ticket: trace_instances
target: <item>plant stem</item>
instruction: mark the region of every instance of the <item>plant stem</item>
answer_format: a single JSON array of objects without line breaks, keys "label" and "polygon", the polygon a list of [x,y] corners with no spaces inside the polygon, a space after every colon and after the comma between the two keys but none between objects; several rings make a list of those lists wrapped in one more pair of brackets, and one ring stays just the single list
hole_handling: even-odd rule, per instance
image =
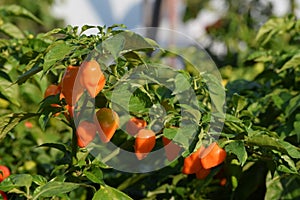
[{"label": "plant stem", "polygon": [[72,123],[72,136],[71,147],[71,151],[72,159],[70,167],[72,166],[75,161],[77,161],[77,149],[78,151],[77,141],[76,128],[74,123]]}]

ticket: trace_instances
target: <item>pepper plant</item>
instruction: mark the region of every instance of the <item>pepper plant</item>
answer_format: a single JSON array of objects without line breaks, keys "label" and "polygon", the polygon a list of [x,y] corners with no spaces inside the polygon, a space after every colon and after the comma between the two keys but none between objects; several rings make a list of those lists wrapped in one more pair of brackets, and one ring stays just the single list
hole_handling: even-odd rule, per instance
[{"label": "pepper plant", "polygon": [[[1,158],[0,162],[10,168],[12,174],[0,183],[0,190],[5,192],[9,199],[204,199],[245,199],[256,198],[279,199],[285,198],[294,199],[299,197],[299,105],[299,86],[300,76],[297,44],[299,36],[299,21],[292,16],[284,18],[273,18],[266,22],[257,33],[255,46],[243,64],[250,68],[258,65],[262,68],[252,80],[239,79],[226,84],[226,96],[221,81],[204,71],[200,74],[195,65],[210,65],[209,59],[197,60],[193,47],[171,51],[165,50],[156,42],[137,33],[127,30],[124,25],[104,26],[92,26],[56,28],[45,33],[29,34],[19,29],[23,36],[17,37],[7,31],[2,31],[7,35],[0,40],[1,85],[0,90],[1,118],[0,122]],[[84,88],[74,104],[68,100],[63,88],[71,81],[63,82],[66,71],[72,66],[79,70],[83,68],[83,63],[90,60],[98,62],[106,81],[96,95],[90,89]],[[97,135],[82,145],[78,140],[82,121],[94,122],[94,115],[99,123],[106,114],[97,115],[103,109],[111,109],[119,116],[112,136],[104,142],[97,136],[105,128],[96,131]],[[151,143],[140,152],[136,152],[136,148],[142,146],[136,143],[136,136],[151,131]],[[214,164],[206,149],[215,148],[222,152],[222,159]],[[165,61],[171,58],[180,58],[184,67],[180,70],[168,66]],[[137,133],[129,132],[127,124],[135,118],[146,124],[136,126]],[[48,86],[53,84],[63,89],[51,95],[43,96]],[[177,155],[171,159],[165,146],[172,143],[175,147]],[[35,20],[29,11],[19,15]],[[155,157],[155,152],[160,152],[161,159],[150,162]],[[94,30],[96,34],[88,35],[84,33],[88,30]],[[206,168],[201,171],[191,166]],[[84,84],[79,75],[78,84]],[[141,137],[140,142],[148,137]],[[220,125],[212,128],[212,124]],[[90,134],[90,130],[82,133]],[[111,145],[118,149],[110,149]]]}]

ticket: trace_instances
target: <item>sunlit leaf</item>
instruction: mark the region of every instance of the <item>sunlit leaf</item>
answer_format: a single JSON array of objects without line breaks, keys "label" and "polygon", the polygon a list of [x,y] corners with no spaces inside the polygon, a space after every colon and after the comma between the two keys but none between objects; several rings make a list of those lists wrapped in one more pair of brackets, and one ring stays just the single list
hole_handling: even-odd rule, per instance
[{"label": "sunlit leaf", "polygon": [[279,141],[279,140],[269,136],[265,135],[257,135],[246,139],[246,143],[252,145],[263,147],[265,147],[277,150],[281,152],[285,152],[285,148],[284,147]]},{"label": "sunlit leaf", "polygon": [[18,86],[13,84],[9,81],[4,79],[5,78],[0,77],[1,84],[0,85],[0,93],[4,96],[12,103],[17,106],[20,106],[19,100],[18,97],[19,99],[18,93],[19,95],[19,88]]},{"label": "sunlit leaf", "polygon": [[66,43],[62,41],[58,41],[60,42],[56,42],[49,46],[47,51],[48,51],[46,55],[45,54],[43,69],[44,72],[47,72],[55,63],[60,62],[69,54],[70,54],[75,47],[70,46]]},{"label": "sunlit leaf", "polygon": [[9,16],[15,16],[27,18],[32,20],[40,24],[43,24],[41,20],[39,19],[33,14],[28,10],[21,6],[14,4],[13,5],[9,5],[1,6],[0,8],[0,12],[4,13]]},{"label": "sunlit leaf", "polygon": [[281,72],[290,68],[295,68],[295,70],[297,66],[298,68],[300,64],[300,54],[297,54],[295,55],[289,60],[280,68],[279,72]]},{"label": "sunlit leaf", "polygon": [[34,191],[33,200],[34,200],[38,199],[42,197],[51,197],[56,196],[60,194],[66,193],[74,190],[78,188],[80,185],[76,183],[67,182],[63,182],[53,181],[54,182],[49,182],[37,188],[35,192]]},{"label": "sunlit leaf", "polygon": [[11,114],[8,114],[0,117],[0,141],[4,138],[6,134],[10,131],[16,126],[23,120],[27,119],[34,116],[37,116],[37,114],[31,113],[15,113]]},{"label": "sunlit leaf", "polygon": [[266,178],[266,194],[265,198],[268,199],[280,199],[281,195],[281,194],[283,191],[283,186],[280,180],[281,180],[281,177],[277,174],[279,173],[274,173],[276,174],[272,177],[271,173],[269,172]]},{"label": "sunlit leaf", "polygon": [[289,156],[290,155],[292,158],[296,158],[299,159],[300,157],[300,149],[288,142],[280,140],[277,141],[277,142],[282,145],[287,152]]},{"label": "sunlit leaf", "polygon": [[124,47],[125,39],[122,35],[118,35],[116,36],[115,36],[106,40],[102,43],[103,48],[110,52],[115,59],[119,56],[119,54],[123,49]]},{"label": "sunlit leaf", "polygon": [[187,78],[187,77],[180,73],[178,73],[175,78],[175,89],[174,89],[172,94],[175,95],[179,93],[180,93],[191,90],[192,87]]},{"label": "sunlit leaf", "polygon": [[2,182],[0,184],[0,190],[6,191],[10,190],[14,188],[25,187],[29,188],[31,186],[33,179],[31,175],[29,174],[15,174],[11,175]]},{"label": "sunlit leaf", "polygon": [[233,103],[235,104],[236,108],[235,108],[237,113],[244,109],[247,104],[247,102],[246,98],[237,94],[234,94],[233,97]]},{"label": "sunlit leaf", "polygon": [[102,200],[115,200],[113,199],[122,200],[132,200],[132,198],[131,198],[124,193],[112,187],[108,186],[101,186],[101,187],[95,194],[93,198],[93,200],[97,200],[101,199]]},{"label": "sunlit leaf", "polygon": [[39,185],[43,185],[47,183],[47,180],[44,176],[40,175],[32,175],[33,181],[35,184]]},{"label": "sunlit leaf", "polygon": [[0,26],[0,32],[2,32],[9,36],[13,38],[23,38],[24,36],[23,32],[16,26],[14,24],[10,23],[6,22],[8,23],[5,23],[1,25]]},{"label": "sunlit leaf", "polygon": [[104,184],[103,178],[103,174],[101,170],[98,168],[93,168],[92,171],[84,171],[84,176],[85,174],[87,178],[91,181],[95,183],[102,184]]}]

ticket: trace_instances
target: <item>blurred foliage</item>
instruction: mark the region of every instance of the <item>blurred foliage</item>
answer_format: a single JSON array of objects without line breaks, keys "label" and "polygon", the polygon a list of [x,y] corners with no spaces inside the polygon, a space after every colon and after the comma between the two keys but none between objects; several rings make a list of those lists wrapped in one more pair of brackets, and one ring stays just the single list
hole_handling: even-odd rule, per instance
[{"label": "blurred foliage", "polygon": [[[30,10],[16,5],[0,8],[0,16],[5,25],[1,30],[5,37],[0,39],[0,129],[0,163],[9,167],[13,175],[0,183],[0,190],[7,192],[10,199],[98,199],[103,198],[132,199],[300,199],[300,114],[300,53],[299,49],[300,21],[294,16],[268,18],[269,12],[260,18],[252,12],[257,9],[267,11],[258,1],[229,1],[229,9],[236,9],[230,14],[224,15],[226,24],[219,29],[209,30],[213,41],[228,43],[228,55],[222,56],[216,55],[221,63],[222,73],[230,80],[226,85],[226,120],[218,141],[228,154],[224,163],[213,168],[210,174],[203,180],[196,179],[195,175],[186,175],[181,172],[184,158],[202,144],[201,138],[205,135],[211,135],[207,131],[210,115],[209,111],[210,101],[204,79],[195,75],[195,71],[189,62],[184,63],[186,70],[174,71],[161,63],[171,55],[163,51],[157,52],[153,58],[147,56],[157,45],[154,41],[141,37],[118,26],[106,27],[92,26],[55,28],[43,33],[31,34],[12,22],[12,17],[18,17],[37,25],[41,22]],[[151,74],[162,75],[156,69],[171,71],[183,76],[174,78],[166,77],[166,82],[174,83],[175,91],[186,99],[185,86],[182,81],[184,76],[192,86],[199,100],[200,112],[192,105],[178,103],[172,94],[161,87],[159,82],[152,84],[141,82],[132,85],[138,89],[130,103],[130,114],[139,116],[150,122],[149,108],[163,99],[168,115],[155,120],[161,120],[171,128],[180,122],[179,114],[181,105],[191,119],[197,119],[198,127],[182,130],[174,141],[184,149],[180,157],[165,168],[148,173],[126,173],[111,168],[92,155],[85,149],[78,149],[72,140],[75,129],[64,117],[64,110],[51,107],[51,102],[64,106],[64,101],[56,97],[43,99],[43,92],[50,83],[59,83],[66,67],[70,65],[79,65],[95,47],[98,52],[111,52],[115,61],[107,66],[103,63],[108,80],[106,86],[97,98],[97,106],[109,105],[114,87],[119,86],[120,103],[130,86],[131,77],[127,76],[123,83],[118,85],[118,81],[142,63],[152,66]],[[210,1],[187,1],[191,4],[188,18],[194,17]],[[118,145],[123,143],[132,144],[133,139],[119,129],[111,141]],[[169,130],[159,132],[157,148],[162,147],[160,140],[161,135],[173,137],[175,133]],[[190,148],[186,142],[190,133],[196,130],[198,134]],[[196,56],[191,53],[194,49],[180,49],[181,55]],[[85,31],[92,28],[99,32],[94,35],[84,35]],[[138,77],[151,82],[151,77],[139,72]],[[133,41],[146,48],[132,50]],[[215,96],[221,95],[222,90],[219,83],[215,89]],[[257,7],[253,10],[246,5],[250,2]],[[120,33],[131,37],[111,37]],[[246,48],[240,48],[240,42],[246,43]],[[99,61],[105,61],[105,56],[101,57],[97,54]],[[221,184],[220,179],[225,179],[227,183]],[[57,110],[61,113],[57,116],[53,115]],[[126,150],[132,150],[132,146],[128,145]],[[259,20],[266,21],[261,26]],[[198,63],[206,64],[202,59]],[[99,48],[100,43],[105,50]]]},{"label": "blurred foliage", "polygon": [[[53,15],[52,8],[53,3],[54,5],[54,0],[30,1],[32,0],[1,0],[0,2],[0,6],[2,6],[6,5],[6,6],[15,4],[24,8],[31,12],[34,16],[38,18],[42,24],[34,22],[34,21],[27,20],[25,16],[24,18],[15,16],[10,16],[8,20],[7,21],[15,25],[20,28],[20,29],[25,30],[34,34],[48,31],[56,27],[60,27],[64,25],[64,23],[62,19],[60,19]],[[3,17],[7,16],[7,17],[11,14],[3,12],[2,13],[2,17],[0,13],[0,22]]]},{"label": "blurred foliage", "polygon": [[[214,13],[219,18],[214,22],[206,26],[206,32],[209,39],[205,43],[205,47],[219,67],[230,66],[235,68],[239,66],[246,66],[244,61],[248,53],[255,44],[255,40],[254,39],[257,31],[269,18],[277,15],[274,10],[275,1],[251,0],[243,1],[245,0],[223,0],[219,1],[203,0],[185,0],[186,6],[183,21],[186,22],[191,19],[195,18],[206,11]],[[290,10],[287,14],[295,14],[296,10],[298,6],[295,0],[289,0],[284,2]]]}]

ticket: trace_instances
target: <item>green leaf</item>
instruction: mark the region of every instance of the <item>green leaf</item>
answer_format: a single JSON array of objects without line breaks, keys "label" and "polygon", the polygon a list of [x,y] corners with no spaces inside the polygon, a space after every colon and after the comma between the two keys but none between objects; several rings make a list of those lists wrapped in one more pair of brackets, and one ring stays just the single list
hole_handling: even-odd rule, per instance
[{"label": "green leaf", "polygon": [[297,174],[297,172],[298,174],[297,169],[294,162],[290,157],[286,155],[282,155],[281,158],[285,162],[287,163],[287,168],[288,166],[289,172],[287,173],[292,173]]},{"label": "green leaf", "polygon": [[191,143],[194,139],[198,130],[198,128],[195,124],[191,123],[192,124],[181,124],[180,128],[178,128],[177,133],[174,137],[173,139],[174,141],[175,142],[182,145],[185,149],[187,149],[189,148]]},{"label": "green leaf", "polygon": [[[144,38],[147,43],[153,47],[157,47],[158,49],[159,46],[157,42],[156,41],[149,38]],[[159,49],[162,51],[163,51],[163,49]]]},{"label": "green leaf", "polygon": [[47,51],[48,51],[46,55],[45,54],[43,69],[44,73],[46,73],[52,66],[58,62],[61,62],[65,57],[71,53],[74,48],[74,47],[69,46],[68,44],[61,40],[59,41],[54,43],[49,46]]},{"label": "green leaf", "polygon": [[226,114],[226,122],[231,122],[241,124],[243,123],[240,119],[232,115],[228,114]]},{"label": "green leaf", "polygon": [[233,102],[235,105],[235,109],[237,110],[235,110],[237,113],[244,109],[246,107],[247,103],[247,101],[245,97],[241,96],[236,93],[235,93],[232,98],[233,98]]},{"label": "green leaf", "polygon": [[55,34],[62,33],[62,34],[66,34],[66,28],[55,28],[51,30],[50,31],[45,33],[41,33],[42,37],[46,37],[45,38]]},{"label": "green leaf", "polygon": [[0,32],[2,32],[7,35],[13,38],[24,38],[24,34],[23,33],[18,27],[13,24],[6,22],[8,23],[5,23],[1,25],[0,26]]},{"label": "green leaf", "polygon": [[291,174],[283,174],[279,172],[276,172],[274,176],[272,177],[270,173],[267,175],[266,184],[267,189],[265,197],[265,199],[299,199],[300,195],[300,180],[299,175]]},{"label": "green leaf", "polygon": [[45,143],[37,147],[48,147],[57,149],[65,153],[66,151],[67,153],[67,150],[65,146],[66,145],[55,143]]},{"label": "green leaf", "polygon": [[[182,108],[182,112],[183,110],[191,115],[190,118],[190,120],[195,121],[193,122],[198,123],[200,121],[201,115],[201,111],[200,113],[199,108],[195,107],[190,106],[192,105],[182,104],[180,104],[178,105]],[[191,102],[189,103],[191,104]]]},{"label": "green leaf", "polygon": [[171,140],[174,138],[177,133],[178,129],[179,128],[164,128],[163,131],[163,135],[167,138]]},{"label": "green leaf", "polygon": [[42,56],[40,55],[38,56],[34,59],[29,62],[27,66],[29,66],[32,68],[30,69],[23,74],[19,76],[16,82],[18,84],[22,84],[26,82],[30,77],[36,74],[42,70],[43,68],[39,65],[37,64],[39,59]]},{"label": "green leaf", "polygon": [[274,103],[278,108],[282,110],[284,107],[287,101],[289,101],[292,96],[288,90],[286,89],[276,89],[270,94],[269,94],[271,97]]},{"label": "green leaf", "polygon": [[296,133],[298,142],[300,141],[300,119],[299,121],[295,121],[293,125],[294,127],[294,129]]},{"label": "green leaf", "polygon": [[33,14],[28,10],[23,7],[22,7],[18,5],[5,5],[7,6],[2,6],[0,7],[0,11],[1,13],[5,13],[6,16],[14,16],[27,18],[32,20],[40,24],[43,24],[41,20],[40,20]]},{"label": "green leaf", "polygon": [[257,62],[268,62],[273,60],[273,59],[272,55],[269,55],[269,53],[265,51],[261,51],[257,50],[256,51],[250,54],[247,59],[248,61],[252,61],[253,60]]},{"label": "green leaf", "polygon": [[12,114],[8,114],[0,117],[0,141],[4,138],[6,134],[10,131],[16,126],[23,120],[27,119],[34,116],[37,116],[37,114],[30,113],[24,114],[26,113],[16,113]]},{"label": "green leaf", "polygon": [[145,39],[145,38],[138,34],[134,32],[130,31],[125,31],[118,34],[115,36],[121,36],[125,38],[125,42],[124,46],[123,51],[130,51],[139,50],[150,49],[154,49],[154,47],[155,43],[151,42],[150,43],[147,41],[150,41]]},{"label": "green leaf", "polygon": [[132,200],[132,198],[131,198],[124,193],[116,189],[109,186],[101,186],[101,187],[95,194],[92,200],[100,200],[98,199],[105,200]]},{"label": "green leaf", "polygon": [[300,157],[300,149],[293,145],[288,142],[280,140],[278,140],[278,143],[282,145],[287,152],[289,156],[291,156],[293,158],[299,159]]},{"label": "green leaf", "polygon": [[19,99],[19,89],[17,85],[14,85],[9,81],[1,77],[0,78],[1,83],[0,86],[0,90],[1,94],[7,98],[10,102],[19,107],[20,106]]},{"label": "green leaf", "polygon": [[281,199],[299,199],[300,197],[300,181],[299,174],[295,174],[287,176],[282,179],[281,180],[282,184],[284,187],[284,189],[282,193]]},{"label": "green leaf", "polygon": [[47,179],[41,175],[32,175],[33,181],[35,184],[39,185],[43,185],[47,183]]},{"label": "green leaf", "polygon": [[40,199],[38,198],[45,197],[51,197],[70,192],[78,188],[80,185],[76,183],[64,182],[53,181],[46,183],[46,184],[39,187],[35,190],[33,196],[33,200]]},{"label": "green leaf", "polygon": [[138,66],[142,64],[145,64],[145,62],[140,53],[135,51],[131,51],[124,53],[122,56],[130,63],[134,66]]},{"label": "green leaf", "polygon": [[288,32],[294,25],[296,20],[291,17],[281,18],[277,17],[279,18],[273,18],[267,21],[259,30],[257,34],[255,39],[257,44],[262,45],[264,45],[270,41],[276,34],[281,33]]},{"label": "green leaf", "polygon": [[84,171],[84,175],[86,175],[89,180],[95,183],[104,184],[103,178],[103,174],[101,170],[99,169],[100,168],[94,167],[91,172],[88,171]]},{"label": "green leaf", "polygon": [[255,39],[257,43],[261,43],[263,44],[267,43],[276,32],[278,24],[281,24],[282,19],[271,19],[265,23],[259,30],[257,34]]},{"label": "green leaf", "polygon": [[52,114],[51,112],[47,112],[49,113],[41,114],[38,121],[40,126],[43,131],[45,131],[47,125],[49,120],[50,120],[50,119],[52,115]]},{"label": "green leaf", "polygon": [[142,51],[140,50],[150,49],[154,49],[154,47],[158,46],[156,43],[151,40],[147,39],[146,39],[138,34],[130,31],[122,31],[106,40],[102,43],[103,47],[110,52],[115,59],[120,56],[121,53],[126,53],[137,50]]},{"label": "green leaf", "polygon": [[244,142],[239,140],[234,140],[236,141],[230,142],[227,146],[226,144],[225,150],[226,148],[226,152],[228,152],[232,153],[236,155],[242,167],[244,165],[247,160],[248,156],[247,157],[247,152],[244,145]]},{"label": "green leaf", "polygon": [[[114,34],[119,32],[121,28],[122,29],[128,28],[125,26],[127,25],[122,24],[113,24],[107,27],[107,33],[111,33]],[[100,32],[102,32],[104,28],[99,26],[96,27],[98,28]],[[117,28],[119,29],[116,29]]]},{"label": "green leaf", "polygon": [[60,107],[54,107],[50,105],[53,104],[59,104],[60,102],[59,97],[59,93],[58,95],[54,95],[50,96],[43,100],[40,106],[39,111],[40,115],[39,118],[39,122],[40,126],[44,131],[45,129],[45,128],[52,115],[59,112],[64,108]]},{"label": "green leaf", "polygon": [[23,187],[29,188],[31,186],[33,179],[31,175],[29,174],[12,174],[2,182],[0,184],[0,190],[4,191],[8,191],[14,188]]},{"label": "green leaf", "polygon": [[119,34],[115,36],[106,40],[102,43],[104,49],[105,49],[110,52],[115,59],[119,57],[120,52],[123,50],[125,43],[125,38],[120,34],[119,36]]},{"label": "green leaf", "polygon": [[265,199],[280,199],[281,195],[281,194],[283,191],[283,187],[280,181],[280,177],[276,171],[275,176],[274,174],[273,178],[271,172],[268,172],[266,179],[266,194]]},{"label": "green leaf", "polygon": [[252,137],[250,137],[245,140],[248,145],[253,145],[263,147],[265,147],[280,151],[285,153],[285,149],[283,145],[280,143],[278,139],[265,135],[256,135]]},{"label": "green leaf", "polygon": [[300,54],[296,54],[281,67],[278,72],[281,72],[287,69],[294,67],[296,70],[296,67],[299,67],[300,63]]},{"label": "green leaf", "polygon": [[277,171],[289,174],[294,174],[298,172],[296,172],[289,167],[285,165],[282,164],[277,167]]},{"label": "green leaf", "polygon": [[117,86],[114,90],[111,96],[106,96],[107,98],[111,100],[114,104],[115,105],[119,107],[119,109],[123,109],[127,111],[129,110],[129,104],[132,93],[129,84],[125,82],[122,82],[120,81]]},{"label": "green leaf", "polygon": [[145,102],[143,100],[136,96],[131,96],[129,106],[129,111],[136,113],[142,112],[146,109],[145,106]]},{"label": "green leaf", "polygon": [[288,105],[287,106],[285,110],[285,114],[286,116],[284,117],[288,118],[299,106],[300,108],[300,94],[298,94],[298,95],[294,97],[290,100]]},{"label": "green leaf", "polygon": [[81,30],[79,35],[80,35],[87,30],[94,28],[96,28],[96,26],[92,25],[85,25],[81,27]]},{"label": "green leaf", "polygon": [[223,119],[226,117],[222,115],[224,114],[225,96],[226,98],[226,96],[224,87],[222,86],[220,77],[210,74],[203,74],[203,78],[205,79],[205,83],[206,83],[209,90],[209,95],[211,100],[212,108],[211,107],[212,112],[215,112],[223,116],[219,116]]},{"label": "green leaf", "polygon": [[172,93],[174,95],[187,91],[192,89],[192,87],[190,83],[189,82],[187,77],[180,73],[178,73],[175,78],[175,88]]}]

